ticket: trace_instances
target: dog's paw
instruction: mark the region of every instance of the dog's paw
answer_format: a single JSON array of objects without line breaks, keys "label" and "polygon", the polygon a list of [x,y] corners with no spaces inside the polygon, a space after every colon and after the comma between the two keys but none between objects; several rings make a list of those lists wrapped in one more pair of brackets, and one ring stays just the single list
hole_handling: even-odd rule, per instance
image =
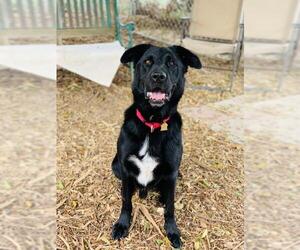
[{"label": "dog's paw", "polygon": [[171,244],[173,248],[181,248],[182,244],[180,237],[181,236],[177,233],[169,233],[167,234],[169,241],[170,239]]},{"label": "dog's paw", "polygon": [[113,225],[112,233],[112,237],[114,240],[118,240],[127,236],[128,235],[128,231],[129,227],[121,223],[118,222]]}]

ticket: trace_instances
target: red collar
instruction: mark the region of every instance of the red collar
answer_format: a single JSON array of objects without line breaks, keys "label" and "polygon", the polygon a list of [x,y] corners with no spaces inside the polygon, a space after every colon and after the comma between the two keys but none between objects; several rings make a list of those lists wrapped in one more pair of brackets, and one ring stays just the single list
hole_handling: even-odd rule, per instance
[{"label": "red collar", "polygon": [[155,130],[153,129],[161,128],[162,124],[167,123],[170,119],[170,117],[165,118],[161,123],[157,122],[147,122],[141,113],[137,108],[136,110],[136,114],[140,121],[141,121],[147,126],[151,129],[151,133]]}]

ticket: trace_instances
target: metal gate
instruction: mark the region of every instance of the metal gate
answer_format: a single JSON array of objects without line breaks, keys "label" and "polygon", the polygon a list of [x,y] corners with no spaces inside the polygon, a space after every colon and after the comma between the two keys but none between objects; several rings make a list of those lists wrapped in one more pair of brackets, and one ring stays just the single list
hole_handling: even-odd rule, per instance
[{"label": "metal gate", "polygon": [[112,12],[114,1],[106,0],[57,0],[57,25],[58,29],[66,29],[89,28],[97,28],[106,27],[111,28],[113,23],[112,20]]},{"label": "metal gate", "polygon": [[8,0],[0,0],[0,29],[4,30],[13,29],[33,29],[52,28],[56,28],[55,21],[55,1],[51,0],[18,0],[14,1]]}]

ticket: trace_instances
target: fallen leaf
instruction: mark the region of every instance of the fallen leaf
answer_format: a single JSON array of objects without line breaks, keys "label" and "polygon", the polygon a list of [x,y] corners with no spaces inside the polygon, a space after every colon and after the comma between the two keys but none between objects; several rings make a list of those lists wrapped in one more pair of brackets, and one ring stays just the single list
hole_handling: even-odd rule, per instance
[{"label": "fallen leaf", "polygon": [[164,239],[165,245],[170,247],[171,245],[171,243],[169,239],[167,238],[169,237],[164,237]]},{"label": "fallen leaf", "polygon": [[76,200],[72,200],[71,205],[74,209],[75,208],[78,206],[78,202]]},{"label": "fallen leaf", "polygon": [[183,203],[175,203],[175,207],[178,211],[179,210],[183,209],[184,205]]},{"label": "fallen leaf", "polygon": [[195,250],[199,250],[200,248],[200,241],[198,240],[197,239],[194,243],[194,248]]},{"label": "fallen leaf", "polygon": [[155,241],[158,246],[159,244],[159,246],[163,244],[164,242],[164,241],[160,239],[156,239]]},{"label": "fallen leaf", "polygon": [[58,180],[56,184],[57,189],[59,190],[63,190],[64,189],[64,185],[62,181],[60,180]]},{"label": "fallen leaf", "polygon": [[208,230],[206,229],[205,229],[202,234],[201,237],[201,238],[205,238],[208,234]]},{"label": "fallen leaf", "polygon": [[33,206],[33,205],[32,201],[27,200],[26,202],[25,200],[25,206],[28,208],[32,208]]},{"label": "fallen leaf", "polygon": [[146,231],[150,229],[150,223],[149,225],[148,221],[144,220],[146,221],[143,221],[143,230]]},{"label": "fallen leaf", "polygon": [[11,182],[10,182],[6,180],[4,180],[3,185],[6,190],[8,190],[12,189],[12,185]]},{"label": "fallen leaf", "polygon": [[101,239],[104,243],[109,244],[110,244],[110,242],[106,236],[104,235],[100,237],[100,241]]}]

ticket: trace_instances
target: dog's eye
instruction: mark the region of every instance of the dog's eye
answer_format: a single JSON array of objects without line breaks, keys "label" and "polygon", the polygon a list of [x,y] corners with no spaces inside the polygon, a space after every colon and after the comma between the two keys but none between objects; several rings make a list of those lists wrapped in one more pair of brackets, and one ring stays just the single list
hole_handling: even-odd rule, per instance
[{"label": "dog's eye", "polygon": [[152,60],[148,59],[144,61],[144,64],[148,66],[152,65]]},{"label": "dog's eye", "polygon": [[172,67],[175,66],[175,62],[172,60],[171,59],[168,63],[168,65]]}]

